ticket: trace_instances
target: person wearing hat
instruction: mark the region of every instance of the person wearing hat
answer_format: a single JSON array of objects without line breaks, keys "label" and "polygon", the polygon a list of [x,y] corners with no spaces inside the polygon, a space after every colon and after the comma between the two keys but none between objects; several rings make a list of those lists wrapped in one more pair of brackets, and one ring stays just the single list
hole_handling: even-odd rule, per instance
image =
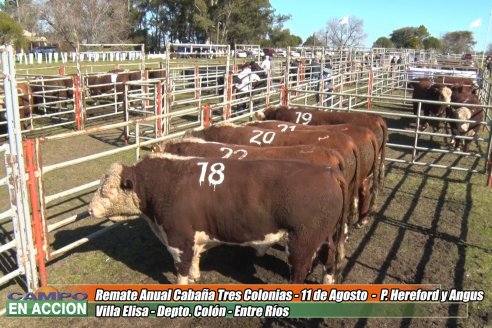
[{"label": "person wearing hat", "polygon": [[267,55],[266,55],[264,60],[263,61],[260,65],[262,69],[266,72],[270,71],[271,67],[270,57]]},{"label": "person wearing hat", "polygon": [[[249,62],[239,67],[240,71],[237,75],[234,80],[234,87],[236,91],[236,99],[240,99],[242,98],[249,97],[251,92],[253,88],[253,84],[261,79],[256,73],[252,72]],[[242,103],[237,106],[236,112],[242,111],[246,109],[247,103]]]},{"label": "person wearing hat", "polygon": [[[327,62],[322,71],[322,79],[319,81],[318,86],[318,90],[321,91],[321,83],[323,83],[323,92],[333,92],[333,88],[332,71],[332,66],[328,63]],[[325,99],[323,104],[319,105],[326,106],[332,106],[333,96],[325,95]],[[320,99],[320,94],[316,94],[316,102],[319,103]]]}]

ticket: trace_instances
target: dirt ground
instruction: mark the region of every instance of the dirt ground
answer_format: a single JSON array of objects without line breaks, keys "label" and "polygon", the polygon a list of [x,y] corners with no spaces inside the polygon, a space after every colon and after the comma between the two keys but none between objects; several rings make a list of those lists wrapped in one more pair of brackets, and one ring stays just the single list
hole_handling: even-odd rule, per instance
[{"label": "dirt ground", "polygon": [[[249,319],[74,319],[24,319],[0,318],[1,327],[15,327],[33,324],[40,327],[68,325],[75,327],[99,326],[108,327],[229,327],[234,325],[239,328],[258,327],[486,327],[491,325],[492,261],[492,231],[489,217],[492,204],[492,191],[484,186],[486,176],[417,166],[409,167],[391,162],[387,167],[386,180],[378,201],[374,218],[365,228],[352,230],[346,248],[346,261],[342,276],[342,283],[393,283],[402,284],[419,283],[440,284],[442,288],[473,289],[485,290],[486,298],[484,302],[470,304],[468,319]],[[47,268],[49,284],[90,284],[101,283],[168,284],[175,281],[175,272],[171,257],[142,219],[128,222],[50,262]],[[256,258],[253,249],[229,246],[218,247],[205,253],[201,259],[202,283],[261,283],[287,283],[289,274],[284,244],[280,243],[271,248],[264,257]],[[119,130],[44,145],[43,165],[58,162],[68,154],[73,158],[121,146],[121,140],[117,141]],[[57,171],[46,177],[46,193],[50,194],[96,179],[116,160],[128,163],[134,161],[133,152],[128,152],[75,167]],[[87,217],[50,234],[50,245],[53,251],[80,237],[94,231],[108,222],[95,222]],[[84,211],[93,194],[89,191],[57,201],[49,205],[47,212],[49,222],[55,222],[64,217]],[[432,154],[426,160],[437,163],[453,163],[468,167],[483,168],[484,160],[459,158]],[[3,301],[7,292],[21,288],[18,282],[1,287],[0,295]],[[317,266],[308,279],[308,283],[319,283],[321,279],[321,267]],[[403,158],[409,154],[389,149],[388,157]],[[408,137],[392,133],[390,142]],[[391,127],[408,123],[398,120],[391,120]],[[2,262],[4,267],[12,264],[13,260],[4,258]]]}]

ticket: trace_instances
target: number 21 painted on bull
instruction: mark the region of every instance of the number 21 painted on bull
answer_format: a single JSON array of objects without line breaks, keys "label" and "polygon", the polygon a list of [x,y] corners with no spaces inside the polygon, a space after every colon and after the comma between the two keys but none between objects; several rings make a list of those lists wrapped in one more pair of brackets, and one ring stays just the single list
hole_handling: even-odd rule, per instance
[{"label": "number 21 painted on bull", "polygon": [[[210,172],[207,178],[209,183],[209,185],[213,185],[214,186],[214,190],[215,192],[215,187],[223,182],[225,177],[224,174],[225,166],[223,163],[217,162],[219,163],[215,163],[210,166]],[[202,183],[205,182],[205,178],[207,171],[208,166],[209,162],[198,162],[197,165],[202,166],[199,181],[199,183],[200,187]],[[213,177],[218,176],[218,179]]]}]

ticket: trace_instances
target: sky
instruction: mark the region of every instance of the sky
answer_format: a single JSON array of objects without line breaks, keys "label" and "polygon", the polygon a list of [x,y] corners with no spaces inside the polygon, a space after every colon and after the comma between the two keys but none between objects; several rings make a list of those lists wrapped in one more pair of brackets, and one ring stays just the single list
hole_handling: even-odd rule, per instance
[{"label": "sky", "polygon": [[[487,44],[492,44],[492,29],[487,33],[487,28],[492,8],[492,0],[414,0],[410,1],[396,0],[270,0],[270,4],[275,10],[276,14],[286,15],[290,14],[292,18],[284,24],[284,28],[289,28],[292,34],[300,36],[304,41],[312,34],[324,29],[328,21],[334,18],[341,19],[346,16],[362,19],[364,23],[364,30],[367,35],[364,46],[369,47],[381,36],[389,37],[392,31],[404,27],[417,27],[423,24],[432,36],[439,38],[448,32],[467,30],[472,32],[477,43],[474,48],[475,51],[483,51],[487,37]],[[474,21],[476,26],[471,26]]]}]

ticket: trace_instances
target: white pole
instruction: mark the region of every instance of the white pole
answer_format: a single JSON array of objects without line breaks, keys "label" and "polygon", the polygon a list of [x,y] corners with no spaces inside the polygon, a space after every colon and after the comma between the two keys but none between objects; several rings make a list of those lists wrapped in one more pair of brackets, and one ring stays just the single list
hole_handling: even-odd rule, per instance
[{"label": "white pole", "polygon": [[487,48],[488,36],[490,28],[490,23],[492,15],[492,11],[491,9],[489,16],[487,27],[487,29],[484,46],[482,56],[481,64],[482,68],[484,64],[484,59],[486,50]]}]

